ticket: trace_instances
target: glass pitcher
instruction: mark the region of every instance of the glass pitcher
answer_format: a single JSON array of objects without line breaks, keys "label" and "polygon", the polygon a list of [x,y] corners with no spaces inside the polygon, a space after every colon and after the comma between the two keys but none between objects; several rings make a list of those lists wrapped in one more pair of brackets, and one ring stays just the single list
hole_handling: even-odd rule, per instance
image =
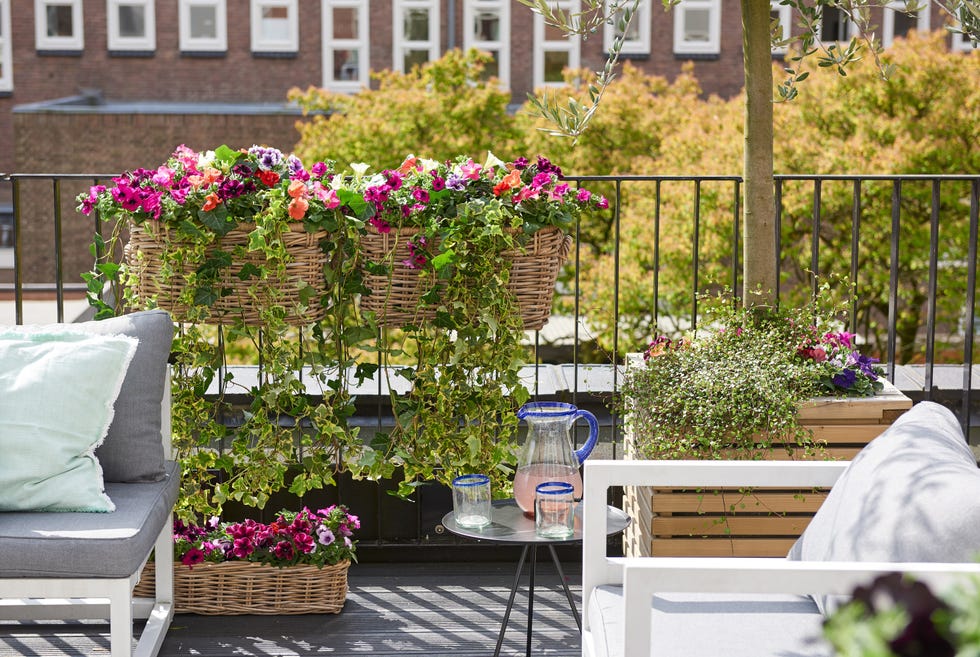
[{"label": "glass pitcher", "polygon": [[[517,418],[527,421],[528,431],[515,474],[514,495],[518,505],[526,515],[533,515],[535,489],[538,484],[551,481],[567,482],[573,485],[575,498],[581,498],[583,484],[580,471],[581,463],[589,456],[596,444],[598,436],[598,422],[594,415],[571,404],[559,402],[536,402],[526,404],[517,412]],[[569,430],[580,417],[588,422],[590,430],[588,440],[578,451],[574,450]]]}]

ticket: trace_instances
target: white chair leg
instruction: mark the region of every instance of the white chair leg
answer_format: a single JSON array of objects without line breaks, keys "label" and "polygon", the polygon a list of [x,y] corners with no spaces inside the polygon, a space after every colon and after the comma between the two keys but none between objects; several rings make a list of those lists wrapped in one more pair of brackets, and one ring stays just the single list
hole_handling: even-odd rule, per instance
[{"label": "white chair leg", "polygon": [[111,587],[112,591],[110,597],[110,637],[111,657],[132,657],[133,645],[133,625],[132,594],[128,579],[114,581]]}]

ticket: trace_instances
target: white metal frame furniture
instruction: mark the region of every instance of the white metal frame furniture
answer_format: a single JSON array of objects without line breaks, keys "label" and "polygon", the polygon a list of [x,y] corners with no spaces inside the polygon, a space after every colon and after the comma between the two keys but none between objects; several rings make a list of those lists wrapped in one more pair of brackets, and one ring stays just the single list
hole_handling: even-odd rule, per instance
[{"label": "white metal frame furniture", "polygon": [[625,461],[590,460],[585,463],[585,481],[583,531],[583,655],[591,657],[606,652],[597,650],[595,641],[597,628],[593,626],[588,612],[590,600],[600,585],[622,586],[622,623],[612,630],[623,634],[618,639],[628,657],[651,655],[651,601],[657,592],[698,592],[754,594],[798,594],[803,595],[850,594],[856,585],[866,584],[877,575],[895,572],[906,572],[940,590],[967,575],[980,576],[980,564],[960,563],[817,561],[796,561],[780,558],[685,558],[675,557],[615,558],[606,556],[606,494],[610,487],[629,485],[697,488],[702,487],[830,487],[846,472],[851,462],[660,461]]},{"label": "white metal frame furniture", "polygon": [[[54,620],[109,619],[111,657],[153,657],[158,654],[173,617],[173,505],[177,495],[179,471],[174,461],[166,461],[164,480],[144,483],[107,483],[106,492],[117,506],[116,511],[109,513],[29,513],[11,512],[0,514],[0,551],[8,550],[6,558],[0,560],[0,618],[7,620],[49,621]],[[152,552],[156,557],[154,598],[133,598],[133,591]],[[165,454],[170,454],[170,400],[168,375],[163,388],[161,437]],[[75,557],[89,564],[104,559],[107,575],[101,576],[88,572],[71,576],[66,572]],[[147,619],[134,648],[134,618]],[[44,557],[37,555],[49,555],[51,572],[30,576],[24,571],[45,569]],[[115,572],[121,563],[139,564],[122,577]],[[22,551],[34,551],[19,562],[15,557]],[[25,530],[19,536],[17,527]]]}]

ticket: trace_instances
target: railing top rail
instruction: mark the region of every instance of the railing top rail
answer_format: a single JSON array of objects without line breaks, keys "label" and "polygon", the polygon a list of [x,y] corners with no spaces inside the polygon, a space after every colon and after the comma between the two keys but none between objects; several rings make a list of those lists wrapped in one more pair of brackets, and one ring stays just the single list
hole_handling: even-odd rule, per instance
[{"label": "railing top rail", "polygon": [[5,182],[10,182],[16,180],[78,180],[109,179],[119,175],[118,171],[117,173],[9,173],[0,173],[0,181]]}]

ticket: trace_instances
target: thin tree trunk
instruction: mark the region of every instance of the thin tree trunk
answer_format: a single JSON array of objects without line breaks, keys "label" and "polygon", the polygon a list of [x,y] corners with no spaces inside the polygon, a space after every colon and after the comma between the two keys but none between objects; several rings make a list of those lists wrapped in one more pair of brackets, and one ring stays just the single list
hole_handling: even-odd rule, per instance
[{"label": "thin tree trunk", "polygon": [[[771,19],[770,3],[759,0],[741,0],[745,86],[744,162],[743,167],[744,186],[743,231],[743,298],[746,302],[767,305],[774,302],[777,278],[773,168],[773,80],[769,25]],[[761,296],[749,295],[759,289]]]}]

